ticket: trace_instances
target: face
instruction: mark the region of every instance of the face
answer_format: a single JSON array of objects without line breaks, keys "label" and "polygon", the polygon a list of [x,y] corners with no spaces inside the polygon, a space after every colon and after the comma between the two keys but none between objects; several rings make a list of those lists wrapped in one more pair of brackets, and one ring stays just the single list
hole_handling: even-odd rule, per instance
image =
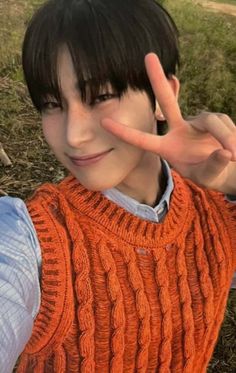
[{"label": "face", "polygon": [[[110,87],[100,92],[94,103],[89,102],[83,103],[77,88],[77,81],[69,51],[65,47],[59,55],[58,64],[58,70],[63,98],[62,107],[57,104],[54,98],[49,98],[43,109],[42,116],[43,131],[47,142],[57,158],[88,190],[99,191],[115,187],[122,191],[128,188],[134,188],[137,183],[145,182],[153,173],[153,161],[157,166],[157,156],[124,142],[101,127],[100,123],[103,118],[109,118],[145,132],[156,133],[156,120],[147,94],[129,89],[122,98],[118,98]],[[104,156],[97,158],[95,162],[86,162],[77,158],[89,156],[106,152],[108,153]]]}]

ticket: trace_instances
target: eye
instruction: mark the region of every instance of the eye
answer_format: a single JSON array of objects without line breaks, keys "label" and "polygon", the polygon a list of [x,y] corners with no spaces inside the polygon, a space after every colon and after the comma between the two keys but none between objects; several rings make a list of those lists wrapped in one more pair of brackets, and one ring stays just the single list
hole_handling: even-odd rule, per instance
[{"label": "eye", "polygon": [[62,108],[60,103],[59,103],[55,101],[47,101],[49,102],[44,102],[42,106],[42,111],[43,113],[55,111],[55,110],[60,109]]},{"label": "eye", "polygon": [[113,93],[104,93],[96,97],[92,103],[90,104],[92,105],[96,105],[107,101],[117,97],[117,95]]}]

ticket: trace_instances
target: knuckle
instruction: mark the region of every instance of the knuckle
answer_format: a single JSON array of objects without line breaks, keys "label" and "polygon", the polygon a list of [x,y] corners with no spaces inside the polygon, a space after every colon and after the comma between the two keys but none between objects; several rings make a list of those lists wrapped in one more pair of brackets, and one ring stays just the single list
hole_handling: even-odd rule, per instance
[{"label": "knuckle", "polygon": [[208,113],[207,115],[207,119],[210,123],[210,121],[214,121],[218,119],[219,118],[217,114],[215,113]]},{"label": "knuckle", "polygon": [[218,116],[222,121],[229,120],[230,118],[227,114],[221,113],[219,113]]}]

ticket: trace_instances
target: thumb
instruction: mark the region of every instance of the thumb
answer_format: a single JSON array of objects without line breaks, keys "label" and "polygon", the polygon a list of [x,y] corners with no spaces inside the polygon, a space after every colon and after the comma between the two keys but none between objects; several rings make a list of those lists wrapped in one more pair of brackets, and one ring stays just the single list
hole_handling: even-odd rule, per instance
[{"label": "thumb", "polygon": [[223,149],[218,149],[212,153],[204,163],[200,172],[199,178],[203,181],[204,179],[204,184],[210,183],[212,181],[218,177],[219,177],[231,160],[232,156],[231,152],[227,150]]}]

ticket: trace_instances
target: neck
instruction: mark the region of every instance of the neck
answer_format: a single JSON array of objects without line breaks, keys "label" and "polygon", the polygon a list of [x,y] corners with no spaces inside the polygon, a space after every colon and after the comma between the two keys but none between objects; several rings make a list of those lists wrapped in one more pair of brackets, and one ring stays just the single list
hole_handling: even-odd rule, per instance
[{"label": "neck", "polygon": [[162,164],[160,158],[156,155],[149,153],[148,158],[149,158],[142,170],[136,170],[136,172],[133,172],[132,176],[123,183],[116,187],[120,192],[134,199],[140,203],[148,205],[154,207],[158,202],[163,194],[166,187],[166,179],[164,174],[162,170]]}]

